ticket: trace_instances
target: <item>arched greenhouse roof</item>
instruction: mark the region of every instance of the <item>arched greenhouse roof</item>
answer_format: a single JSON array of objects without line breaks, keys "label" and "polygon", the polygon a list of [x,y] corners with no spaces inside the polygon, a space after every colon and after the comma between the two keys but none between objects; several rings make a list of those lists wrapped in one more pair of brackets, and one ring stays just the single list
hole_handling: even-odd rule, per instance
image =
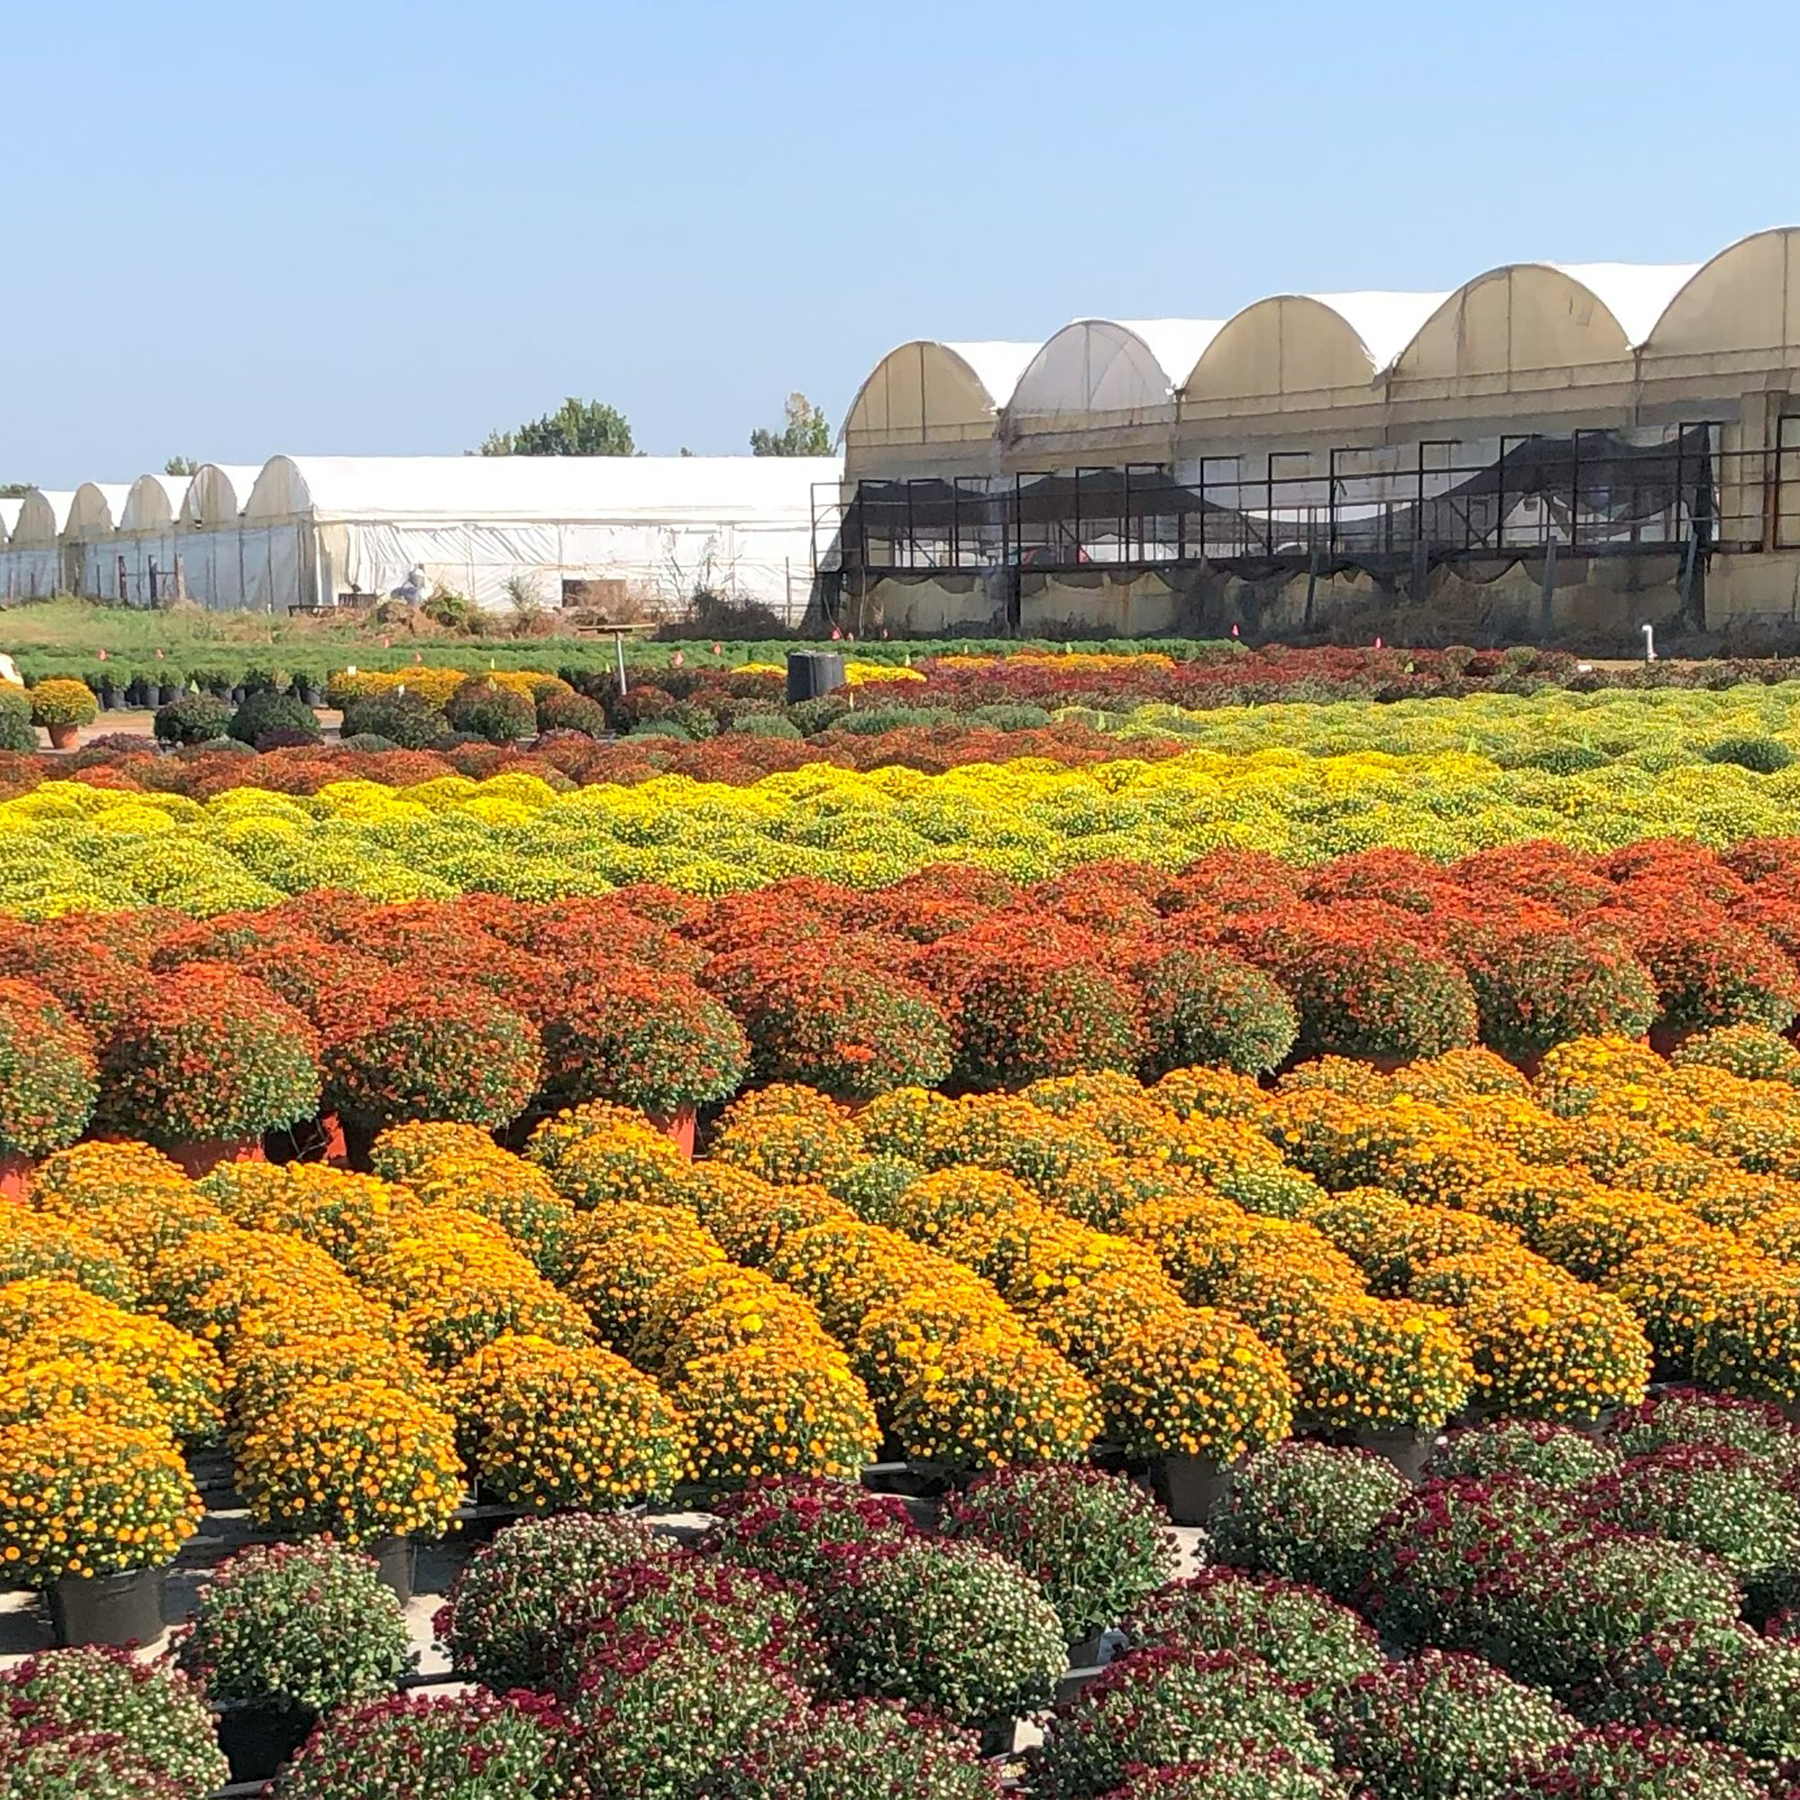
[{"label": "arched greenhouse roof", "polygon": [[261,470],[261,465],[223,465],[204,463],[187,484],[179,512],[180,523],[192,527],[232,526],[237,523]]},{"label": "arched greenhouse roof", "polygon": [[52,548],[59,542],[75,497],[74,491],[53,490],[49,491],[33,488],[22,498],[19,515],[14,524],[10,543],[13,548]]},{"label": "arched greenhouse roof", "polygon": [[179,518],[190,477],[156,473],[142,475],[131,486],[117,526],[118,530],[127,533],[169,528]]},{"label": "arched greenhouse roof", "polygon": [[1009,401],[1019,377],[1040,348],[1036,344],[1004,342],[941,342],[919,339],[899,346],[885,355],[859,389],[845,417],[842,435],[847,448],[981,441],[992,434],[995,415]]},{"label": "arched greenhouse roof", "polygon": [[1173,392],[1223,325],[1221,321],[1199,320],[1120,321],[1085,318],[1062,328],[1043,345],[1022,373],[1003,414],[1010,426],[1079,428],[1082,422],[1149,418],[1171,405]]},{"label": "arched greenhouse roof", "polygon": [[131,490],[130,484],[86,482],[75,490],[61,531],[66,541],[87,542],[113,535],[124,512]]},{"label": "arched greenhouse roof", "polygon": [[1737,241],[1700,266],[1669,301],[1644,345],[1647,359],[1790,350],[1800,346],[1800,228],[1784,227],[1760,232]]}]

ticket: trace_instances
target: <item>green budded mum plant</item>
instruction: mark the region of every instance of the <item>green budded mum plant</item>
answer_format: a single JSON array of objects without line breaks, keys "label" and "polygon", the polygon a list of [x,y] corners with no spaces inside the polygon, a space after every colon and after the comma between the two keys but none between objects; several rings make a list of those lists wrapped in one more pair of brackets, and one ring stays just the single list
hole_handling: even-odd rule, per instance
[{"label": "green budded mum plant", "polygon": [[1218,1561],[1272,1574],[1345,1598],[1355,1594],[1366,1572],[1370,1545],[1383,1518],[1411,1491],[1390,1461],[1366,1451],[1293,1441],[1256,1452],[1235,1471],[1208,1528]]},{"label": "green budded mum plant", "polygon": [[1047,1702],[1067,1664],[1063,1626],[1036,1582],[1015,1564],[979,1546],[918,1538],[856,1547],[842,1553],[814,1600],[837,1691],[845,1697],[891,1698],[930,1708],[957,1722],[976,1724],[1029,1711]]},{"label": "green budded mum plant", "polygon": [[216,1568],[176,1654],[179,1666],[202,1684],[215,1701],[260,1702],[314,1712],[382,1697],[416,1661],[400,1602],[382,1582],[374,1561],[324,1541],[251,1546]]},{"label": "green budded mum plant", "polygon": [[667,1542],[631,1514],[570,1514],[518,1521],[499,1532],[491,1544],[479,1548],[458,1574],[433,1622],[436,1639],[456,1670],[497,1691],[547,1688],[560,1663],[566,1640],[557,1609],[565,1593],[590,1587],[619,1569],[667,1553]]},{"label": "green budded mum plant", "polygon": [[836,1551],[862,1545],[900,1541],[916,1534],[912,1520],[900,1498],[870,1492],[855,1482],[812,1477],[760,1480],[713,1504],[714,1523],[701,1543],[705,1552],[810,1588],[832,1573]]},{"label": "green budded mum plant", "polygon": [[480,1693],[440,1697],[396,1696],[326,1716],[277,1785],[280,1800],[453,1800],[567,1800],[572,1759],[563,1729],[549,1703],[523,1695],[500,1697]]},{"label": "green budded mum plant", "polygon": [[1029,1756],[1031,1792],[1043,1800],[1090,1800],[1114,1791],[1135,1770],[1217,1757],[1231,1759],[1265,1752],[1293,1757],[1312,1769],[1330,1769],[1332,1751],[1309,1719],[1305,1701],[1256,1655],[1186,1651],[1170,1647],[1139,1651],[1111,1665],[1100,1677],[1057,1705],[1045,1726],[1042,1745]]},{"label": "green budded mum plant", "polygon": [[89,1033],[48,992],[25,981],[0,980],[0,1156],[36,1158],[66,1147],[80,1138],[93,1114],[98,1092],[94,1045]]},{"label": "green budded mum plant", "polygon": [[[0,1713],[18,1733],[68,1742],[97,1734],[110,1740],[150,1777],[174,1783],[184,1794],[201,1795],[224,1785],[230,1777],[202,1693],[186,1676],[164,1664],[143,1662],[124,1649],[91,1646],[51,1651],[29,1657],[0,1674]],[[3,1731],[0,1727],[0,1770],[9,1763]]]},{"label": "green budded mum plant", "polygon": [[1123,1627],[1134,1648],[1172,1647],[1188,1651],[1218,1652],[1240,1650],[1261,1656],[1277,1674],[1309,1698],[1328,1698],[1384,1664],[1379,1640],[1357,1614],[1315,1589],[1270,1576],[1255,1575],[1218,1565],[1148,1595],[1132,1612]]},{"label": "green budded mum plant", "polygon": [[1433,1452],[1428,1472],[1438,1479],[1515,1477],[1571,1493],[1619,1467],[1619,1451],[1574,1428],[1536,1420],[1506,1419],[1454,1432]]},{"label": "green budded mum plant", "polygon": [[940,1527],[945,1536],[976,1543],[1009,1559],[1037,1581],[1062,1623],[1065,1637],[1071,1644],[1118,1625],[1128,1611],[1171,1577],[1176,1565],[1175,1545],[1165,1514],[1140,1487],[1124,1478],[1078,1464],[1000,1470],[982,1477],[947,1504]]}]

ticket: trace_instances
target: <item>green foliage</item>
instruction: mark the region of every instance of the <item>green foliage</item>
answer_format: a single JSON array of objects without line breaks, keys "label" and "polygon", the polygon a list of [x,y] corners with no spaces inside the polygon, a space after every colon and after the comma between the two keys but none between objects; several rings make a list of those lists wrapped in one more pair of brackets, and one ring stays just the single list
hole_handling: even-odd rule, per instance
[{"label": "green foliage", "polygon": [[636,452],[627,419],[611,405],[597,401],[582,401],[570,395],[556,411],[520,425],[514,432],[493,432],[482,444],[480,453],[485,456],[507,455],[628,456]]},{"label": "green foliage", "polygon": [[209,695],[189,693],[155,712],[153,732],[159,742],[177,745],[198,745],[225,736],[236,712],[229,702],[221,701]]},{"label": "green foliage", "polygon": [[227,725],[227,734],[240,742],[263,748],[272,739],[281,742],[298,740],[318,742],[322,735],[313,709],[293,695],[264,690],[248,694]]},{"label": "green foliage", "polygon": [[811,403],[803,393],[795,391],[789,395],[784,407],[785,425],[780,432],[758,427],[750,435],[751,450],[754,456],[823,457],[831,455],[832,441],[830,426],[823,411]]}]

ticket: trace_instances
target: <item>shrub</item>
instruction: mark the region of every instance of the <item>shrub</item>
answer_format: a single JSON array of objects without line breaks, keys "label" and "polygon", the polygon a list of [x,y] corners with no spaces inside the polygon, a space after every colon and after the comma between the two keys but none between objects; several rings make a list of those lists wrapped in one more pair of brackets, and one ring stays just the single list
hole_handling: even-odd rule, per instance
[{"label": "shrub", "polygon": [[1779,1469],[1765,1464],[1744,1451],[1722,1445],[1674,1445],[1635,1457],[1588,1485],[1586,1503],[1592,1515],[1624,1531],[1654,1535],[1690,1546],[1720,1560],[1745,1587],[1758,1612],[1789,1602],[1800,1579],[1800,1504]]},{"label": "shrub", "polygon": [[227,725],[227,736],[258,749],[274,746],[316,743],[323,737],[313,708],[292,694],[261,690],[247,695]]},{"label": "shrub", "polygon": [[170,1562],[203,1516],[200,1500],[181,1457],[166,1433],[132,1429],[81,1414],[56,1414],[0,1429],[0,1564],[12,1581],[41,1588],[66,1576],[89,1576],[152,1568]]},{"label": "shrub", "polygon": [[1014,1564],[979,1546],[917,1538],[844,1550],[816,1599],[817,1619],[840,1695],[898,1699],[938,1711],[951,1720],[971,1724],[1025,1713],[1047,1702],[1067,1662],[1062,1624],[1036,1583]]},{"label": "shrub", "polygon": [[1135,1653],[1110,1666],[1099,1678],[1058,1704],[1045,1726],[1043,1744],[1030,1755],[1031,1792],[1045,1800],[1086,1800],[1111,1793],[1136,1769],[1218,1757],[1226,1759],[1270,1753],[1291,1756],[1313,1769],[1329,1768],[1332,1753],[1308,1719],[1305,1703],[1257,1656],[1233,1652],[1215,1653],[1163,1648]]},{"label": "shrub", "polygon": [[739,1009],[754,1055],[755,1076],[764,1081],[802,1083],[842,1099],[861,1102],[900,1087],[937,1087],[948,1077],[952,1064],[951,1030],[939,1006],[917,985],[870,969],[841,964],[770,972]]},{"label": "shrub", "polygon": [[909,1512],[898,1498],[869,1492],[853,1481],[812,1478],[760,1480],[714,1504],[714,1522],[701,1545],[707,1552],[810,1588],[824,1579],[834,1565],[834,1551],[909,1538],[914,1530]]},{"label": "shrub", "polygon": [[799,1730],[778,1735],[748,1754],[727,1761],[709,1792],[717,1800],[893,1800],[1000,1800],[999,1774],[982,1763],[971,1735],[926,1714],[906,1712],[892,1704],[861,1701],[828,1705],[814,1711]]},{"label": "shrub", "polygon": [[578,1512],[540,1519],[525,1518],[501,1530],[490,1544],[479,1548],[458,1574],[433,1622],[436,1638],[457,1672],[473,1677],[495,1691],[548,1688],[559,1669],[565,1646],[557,1608],[564,1595],[590,1587],[615,1571],[662,1554],[666,1542],[641,1520],[626,1513],[592,1515]]},{"label": "shrub", "polygon": [[1291,1441],[1257,1452],[1236,1469],[1209,1526],[1215,1555],[1223,1562],[1274,1574],[1346,1599],[1357,1591],[1366,1570],[1370,1545],[1384,1517],[1409,1491],[1407,1482],[1388,1461],[1367,1451]]},{"label": "shrub", "polygon": [[1159,1316],[1099,1366],[1097,1375],[1108,1430],[1130,1453],[1151,1456],[1191,1455],[1227,1463],[1287,1436],[1292,1424],[1292,1388],[1280,1356],[1238,1320],[1207,1306]]},{"label": "shrub", "polygon": [[1459,1649],[1482,1644],[1491,1629],[1503,1584],[1571,1528],[1575,1512],[1570,1498],[1527,1482],[1453,1480],[1429,1483],[1402,1498],[1378,1525],[1369,1543],[1363,1604],[1386,1638],[1397,1643]]},{"label": "shrub", "polygon": [[1316,1590],[1272,1576],[1251,1575],[1228,1567],[1214,1567],[1148,1595],[1132,1612],[1123,1627],[1134,1648],[1171,1646],[1186,1651],[1218,1652],[1240,1650],[1259,1655],[1282,1679],[1319,1705],[1357,1677],[1383,1666],[1380,1642],[1356,1614]]},{"label": "shrub", "polygon": [[616,1646],[626,1644],[687,1645],[697,1650],[778,1666],[809,1687],[824,1674],[820,1650],[808,1616],[806,1597],[798,1588],[763,1573],[722,1560],[679,1552],[615,1569],[587,1589],[566,1591],[557,1611],[565,1656],[557,1686],[566,1695],[580,1690],[588,1657],[610,1655]]},{"label": "shrub", "polygon": [[443,708],[451,731],[474,733],[492,744],[507,744],[533,735],[537,728],[536,708],[529,696],[488,676],[477,676],[465,681],[452,693]]},{"label": "shrub", "polygon": [[1574,1734],[1575,1721],[1556,1704],[1472,1657],[1427,1652],[1361,1678],[1351,1689],[1335,1725],[1341,1763],[1357,1770],[1363,1790],[1374,1800],[1426,1800],[1435,1796],[1458,1796],[1460,1800],[1499,1800],[1506,1792],[1516,1758],[1545,1752]]},{"label": "shrub", "polygon": [[1765,1402],[1689,1387],[1662,1388],[1637,1406],[1620,1411],[1608,1425],[1608,1440],[1626,1457],[1637,1457],[1678,1445],[1725,1445],[1765,1460],[1783,1472],[1800,1468],[1800,1432],[1777,1406]]},{"label": "shrub", "polygon": [[1109,1068],[1131,1070],[1141,1061],[1142,1045],[1134,999],[1124,984],[1095,965],[1015,945],[1010,952],[979,961],[956,988],[957,1076],[961,1083],[976,1090],[1007,1088],[1078,1070]]},{"label": "shrub", "polygon": [[566,1105],[600,1098],[660,1115],[726,1098],[736,1091],[746,1071],[749,1047],[735,1018],[722,1006],[681,976],[630,968],[609,971],[601,984],[581,986],[553,1000],[541,1022],[547,1100]]},{"label": "shrub", "polygon": [[236,710],[230,703],[205,694],[188,693],[156,711],[153,723],[154,736],[159,743],[182,746],[194,746],[208,743],[225,737]]},{"label": "shrub", "polygon": [[36,752],[38,741],[32,717],[31,701],[27,691],[12,683],[0,681],[0,751]]},{"label": "shrub", "polygon": [[1702,755],[1708,763],[1735,765],[1760,774],[1774,774],[1790,766],[1794,759],[1792,750],[1779,739],[1766,736],[1740,736],[1721,740],[1703,750]]},{"label": "shrub", "polygon": [[537,702],[537,727],[540,734],[552,731],[575,731],[592,739],[608,735],[609,727],[604,707],[590,698],[573,692],[556,691],[546,695]]},{"label": "shrub", "polygon": [[1058,1616],[1071,1644],[1117,1625],[1128,1610],[1170,1577],[1175,1564],[1174,1544],[1163,1514],[1140,1488],[1124,1478],[1074,1464],[1041,1468],[1013,1468],[983,1476],[947,1505],[940,1528],[947,1537],[974,1542],[1007,1558],[1035,1578]]},{"label": "shrub", "polygon": [[259,983],[217,964],[191,964],[162,977],[108,1038],[100,1062],[101,1086],[95,1121],[104,1129],[161,1145],[252,1137],[312,1116],[318,1111],[320,1091],[316,1036],[308,1022]]},{"label": "shrub", "polygon": [[30,1739],[15,1731],[9,1722],[0,1717],[0,1800],[190,1800],[192,1792],[154,1770],[148,1768],[111,1734],[98,1733]]},{"label": "shrub", "polygon": [[791,1474],[849,1477],[874,1456],[880,1433],[866,1392],[840,1354],[819,1352],[812,1345],[763,1342],[699,1358],[683,1370],[672,1395],[694,1434],[694,1479],[711,1488],[728,1490],[760,1477]]},{"label": "shrub", "polygon": [[1478,1480],[1514,1477],[1571,1493],[1618,1467],[1618,1452],[1573,1428],[1540,1421],[1511,1419],[1454,1432],[1433,1453],[1429,1473],[1439,1479],[1471,1478]]},{"label": "shrub", "polygon": [[1721,919],[1690,920],[1665,913],[1639,940],[1636,951],[1656,984],[1662,1019],[1673,1027],[1701,1030],[1738,1025],[1756,1025],[1782,1032],[1800,1011],[1800,972],[1763,932]]},{"label": "shrub", "polygon": [[215,1568],[175,1654],[180,1668],[200,1682],[214,1700],[258,1701],[313,1712],[378,1699],[414,1664],[403,1610],[372,1560],[329,1543],[251,1545]]},{"label": "shrub", "polygon": [[93,1113],[97,1095],[95,1056],[91,1036],[47,991],[26,982],[0,979],[0,1155],[38,1157],[66,1147],[80,1137]]},{"label": "shrub", "polygon": [[1744,1800],[1761,1800],[1766,1791],[1756,1780],[1749,1762],[1736,1752],[1691,1740],[1674,1731],[1612,1725],[1579,1734],[1523,1762],[1505,1790],[1505,1800],[1527,1800],[1533,1796],[1555,1797],[1559,1800]]},{"label": "shrub", "polygon": [[1298,1034],[1298,1017],[1291,1002],[1271,978],[1261,970],[1220,953],[1177,948],[1158,956],[1141,977],[1144,1028],[1147,1041],[1146,1078],[1151,1080],[1173,1069],[1195,1065],[1224,1068],[1250,1075],[1269,1074],[1284,1062]]},{"label": "shrub", "polygon": [[1305,1762],[1291,1752],[1273,1747],[1244,1745],[1224,1753],[1172,1767],[1142,1770],[1107,1796],[1105,1800],[1341,1800],[1344,1786],[1332,1770]]},{"label": "shrub", "polygon": [[503,1501],[539,1512],[668,1500],[688,1467],[689,1441],[682,1423],[656,1383],[619,1357],[600,1349],[561,1346],[530,1337],[504,1336],[453,1369],[446,1383],[446,1400],[467,1424],[473,1465],[489,1489]]},{"label": "shrub", "polygon": [[260,1419],[244,1434],[238,1458],[239,1483],[254,1518],[277,1530],[330,1533],[349,1543],[444,1530],[465,1489],[464,1472],[455,1450],[455,1429],[450,1417],[397,1388],[355,1381],[311,1384]]},{"label": "shrub", "polygon": [[344,706],[341,734],[346,747],[353,738],[372,736],[386,740],[386,747],[413,750],[429,750],[449,728],[443,709],[421,693],[396,691],[377,694],[350,701]]},{"label": "shrub", "polygon": [[511,1123],[539,1086],[542,1067],[538,1034],[526,1020],[473,990],[447,986],[428,992],[405,986],[372,998],[366,1012],[327,1042],[322,1056],[327,1102],[346,1120],[370,1131],[408,1120],[453,1121],[493,1128]]},{"label": "shrub", "polygon": [[88,725],[97,716],[98,702],[93,692],[80,679],[50,678],[40,682],[30,690],[31,721],[35,726]]},{"label": "shrub", "polygon": [[1478,1021],[1475,999],[1460,969],[1401,937],[1314,937],[1278,969],[1300,1020],[1295,1053],[1306,1058],[1333,1055],[1360,1058],[1410,1059],[1434,1056],[1476,1042]]},{"label": "shrub", "polygon": [[[163,1664],[141,1662],[123,1648],[82,1647],[36,1654],[0,1673],[0,1718],[19,1734],[38,1740],[78,1741],[89,1736],[103,1737],[150,1777],[168,1780],[185,1795],[200,1795],[225,1785],[230,1775],[202,1695],[185,1676]],[[9,1762],[5,1724],[0,1724],[0,1772]]]},{"label": "shrub", "polygon": [[580,1735],[582,1769],[591,1788],[611,1800],[689,1800],[710,1790],[734,1762],[764,1743],[801,1736],[809,1712],[805,1692],[775,1664],[679,1641],[618,1645],[590,1659],[568,1711]]},{"label": "shrub", "polygon": [[527,1697],[475,1694],[450,1697],[396,1696],[332,1713],[323,1720],[277,1785],[280,1800],[408,1800],[415,1795],[455,1796],[455,1800],[563,1800],[569,1791],[566,1746],[552,1709]]},{"label": "shrub", "polygon": [[1475,997],[1482,1042],[1509,1057],[1539,1055],[1558,1043],[1584,1036],[1641,1036],[1658,1015],[1657,991],[1646,970],[1623,948],[1595,935],[1502,928],[1480,932],[1462,951],[1463,968]]},{"label": "shrub", "polygon": [[1584,1538],[1568,1537],[1512,1555],[1486,1600],[1488,1655],[1519,1677],[1576,1701],[1598,1683],[1618,1658],[1649,1634],[1697,1621],[1724,1626],[1736,1621],[1742,1598],[1727,1570],[1716,1560],[1665,1541],[1602,1529]]}]

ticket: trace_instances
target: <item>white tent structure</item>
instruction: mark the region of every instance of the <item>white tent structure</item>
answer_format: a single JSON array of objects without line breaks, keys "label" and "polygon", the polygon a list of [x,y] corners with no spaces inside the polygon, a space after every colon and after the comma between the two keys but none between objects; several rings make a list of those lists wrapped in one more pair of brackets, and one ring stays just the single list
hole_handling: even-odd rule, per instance
[{"label": "white tent structure", "polygon": [[241,609],[246,603],[240,519],[262,466],[203,464],[187,484],[179,512],[183,558],[182,564],[183,592],[205,604],[224,609]]},{"label": "white tent structure", "polygon": [[189,555],[189,587],[212,604],[268,610],[331,604],[342,592],[386,596],[421,569],[428,584],[465,594],[486,608],[505,605],[509,581],[523,581],[549,606],[560,604],[567,584],[614,581],[639,598],[680,605],[699,588],[761,601],[785,617],[799,618],[812,590],[813,485],[836,485],[843,471],[837,458],[464,457],[350,458],[276,456],[264,467],[247,496],[237,530],[238,589],[207,577],[207,593]]},{"label": "white tent structure", "polygon": [[62,534],[75,496],[73,491],[46,491],[34,488],[21,498],[4,547],[0,549],[0,598],[11,600],[49,596],[66,590],[71,585],[65,572]]},{"label": "white tent structure", "polygon": [[126,598],[135,604],[154,605],[178,597],[183,589],[184,562],[189,536],[179,524],[189,482],[189,477],[147,473],[131,485],[118,525],[113,548],[116,556],[125,559]]},{"label": "white tent structure", "polygon": [[75,492],[61,533],[66,567],[83,595],[128,601],[131,595],[123,590],[117,560],[116,534],[131,492],[130,484],[85,482]]}]

